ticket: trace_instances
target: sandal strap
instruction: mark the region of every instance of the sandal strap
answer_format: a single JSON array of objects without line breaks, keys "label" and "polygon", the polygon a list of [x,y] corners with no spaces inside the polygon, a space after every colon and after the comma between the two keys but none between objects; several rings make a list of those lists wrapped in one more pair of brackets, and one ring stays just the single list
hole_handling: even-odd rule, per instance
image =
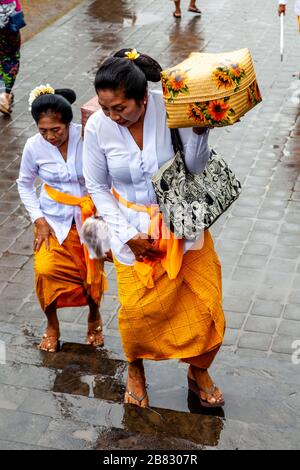
[{"label": "sandal strap", "polygon": [[140,403],[147,397],[147,385],[146,388],[144,395],[140,398],[128,389],[126,389],[126,393],[128,393],[128,395]]},{"label": "sandal strap", "polygon": [[210,395],[214,395],[213,394],[216,390],[217,388],[215,384],[213,383],[211,388],[201,387],[197,384],[200,391],[201,391]]}]

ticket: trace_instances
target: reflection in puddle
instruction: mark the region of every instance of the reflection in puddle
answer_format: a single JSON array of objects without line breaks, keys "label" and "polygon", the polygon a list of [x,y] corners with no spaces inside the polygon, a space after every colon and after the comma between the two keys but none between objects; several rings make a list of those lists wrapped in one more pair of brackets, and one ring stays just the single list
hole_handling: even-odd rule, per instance
[{"label": "reflection in puddle", "polygon": [[111,0],[109,10],[104,2],[96,1],[89,6],[88,10],[88,14],[94,19],[98,19],[101,23],[106,22],[114,24],[118,24],[123,27],[142,26],[146,25],[151,24],[160,20],[160,19],[157,15],[147,12],[138,12],[133,8],[129,7],[126,1],[115,0]]},{"label": "reflection in puddle", "polygon": [[[201,446],[217,446],[224,423],[224,413],[222,409],[207,409],[200,406],[197,396],[189,391],[187,399],[190,413],[155,407],[144,409],[131,405],[124,405],[124,411],[122,421],[118,429],[113,427],[101,434],[97,442],[97,449],[115,448],[126,449],[152,448],[165,449],[191,449]],[[114,413],[114,403],[123,403],[125,389],[124,382],[126,366],[126,362],[112,359],[105,350],[95,350],[89,346],[64,342],[60,353],[54,354],[45,354],[43,365],[57,370],[53,391],[58,393],[76,395],[103,400],[112,404],[111,412]]]},{"label": "reflection in puddle", "polygon": [[192,449],[201,446],[216,446],[219,442],[224,423],[222,419],[218,417],[192,414],[170,410],[154,408],[152,409],[144,409],[131,405],[125,405],[122,423],[124,429],[121,430],[113,428],[100,434],[97,444],[97,449],[172,449]]}]

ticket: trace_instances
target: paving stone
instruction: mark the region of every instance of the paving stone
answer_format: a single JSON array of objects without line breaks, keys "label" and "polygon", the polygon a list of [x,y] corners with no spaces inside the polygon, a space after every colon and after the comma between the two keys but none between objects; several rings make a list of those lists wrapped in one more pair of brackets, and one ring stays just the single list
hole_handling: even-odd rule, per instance
[{"label": "paving stone", "polygon": [[282,288],[277,286],[281,283],[276,284],[263,286],[263,287],[257,289],[257,299],[260,300],[284,303],[288,295],[290,290],[287,288]]},{"label": "paving stone", "polygon": [[300,304],[287,304],[285,307],[283,315],[283,317],[289,320],[293,320],[300,321]]},{"label": "paving stone", "polygon": [[237,281],[246,282],[250,281],[253,285],[256,285],[261,282],[261,278],[263,277],[263,271],[261,271],[249,268],[241,268],[239,267],[234,270],[232,277],[232,279]]},{"label": "paving stone", "polygon": [[272,247],[271,245],[256,243],[248,243],[247,245],[246,243],[244,250],[244,254],[248,255],[252,255],[267,256],[271,253],[272,249]]},{"label": "paving stone", "polygon": [[262,333],[267,333],[272,334],[274,333],[276,329],[278,324],[278,320],[272,319],[270,317],[254,316],[250,315],[245,325],[244,330],[247,331]]},{"label": "paving stone", "polygon": [[223,345],[226,346],[235,346],[237,343],[239,335],[239,331],[235,329],[227,328],[226,328],[224,340]]},{"label": "paving stone", "polygon": [[280,225],[280,222],[277,222],[265,220],[259,220],[257,221],[256,221],[253,228],[257,231],[267,232],[274,233],[278,233]]},{"label": "paving stone", "polygon": [[300,293],[299,289],[297,290],[291,290],[289,297],[289,303],[295,303],[300,304]]},{"label": "paving stone", "polygon": [[261,270],[266,266],[267,262],[267,257],[263,256],[261,256],[250,254],[252,255],[242,255],[239,260],[238,265],[242,267],[257,269],[261,269]]},{"label": "paving stone", "polygon": [[225,313],[226,323],[226,327],[232,329],[241,329],[243,324],[245,320],[246,315],[241,314],[239,313],[235,313],[226,311]]},{"label": "paving stone", "polygon": [[272,338],[272,336],[268,334],[258,333],[249,333],[247,332],[242,334],[237,345],[242,348],[246,348],[258,350],[263,351],[268,351],[270,347]]},{"label": "paving stone", "polygon": [[47,390],[51,389],[55,379],[55,373],[52,371],[45,368],[42,369],[37,367],[23,364],[7,364],[5,365],[1,365],[0,383],[6,385],[12,385],[18,387],[22,387],[42,389]]},{"label": "paving stone", "polygon": [[265,286],[275,287],[277,286],[281,288],[287,288],[291,286],[293,278],[293,274],[288,274],[285,272],[279,272],[268,270],[265,274],[263,282]]},{"label": "paving stone", "polygon": [[62,450],[69,450],[92,449],[95,445],[98,436],[103,428],[91,426],[89,424],[65,420],[52,420],[46,432],[41,435],[37,442],[39,446],[54,448]]},{"label": "paving stone", "polygon": [[292,356],[295,351],[294,344],[295,340],[295,336],[291,337],[286,335],[278,335],[280,336],[275,336],[274,341],[272,345],[272,351],[276,353],[279,353],[288,355],[287,357],[288,361],[292,364]]},{"label": "paving stone", "polygon": [[13,441],[28,444],[36,444],[40,438],[46,431],[52,418],[14,411],[0,409],[0,439]]},{"label": "paving stone", "polygon": [[274,301],[266,301],[258,300],[256,301],[255,301],[251,310],[251,315],[258,315],[270,317],[279,318],[281,315],[284,305]]},{"label": "paving stone", "polygon": [[299,338],[300,341],[300,322],[296,321],[288,320],[282,320],[279,326],[278,331],[278,335],[285,335],[293,337],[296,339]]},{"label": "paving stone", "polygon": [[284,211],[282,210],[273,209],[269,208],[263,208],[265,209],[260,209],[257,216],[260,219],[266,219],[275,221],[280,220],[282,219],[284,215]]},{"label": "paving stone", "polygon": [[267,232],[253,230],[250,235],[249,238],[249,242],[251,243],[258,244],[256,243],[262,244],[266,244],[273,245],[277,242],[278,236],[279,235],[269,233]]},{"label": "paving stone", "polygon": [[28,259],[27,257],[19,255],[12,254],[7,252],[5,252],[0,259],[0,267],[3,268],[7,267],[11,268],[13,267],[20,268],[25,264]]},{"label": "paving stone", "polygon": [[258,207],[254,206],[241,206],[235,205],[232,210],[232,214],[237,217],[254,218],[256,215],[258,211]]},{"label": "paving stone", "polygon": [[232,312],[243,313],[247,313],[249,310],[251,305],[251,301],[242,298],[236,297],[229,297],[225,296],[223,300],[223,308],[227,311]]},{"label": "paving stone", "polygon": [[273,254],[276,257],[280,258],[284,258],[293,260],[297,259],[300,255],[300,248],[295,247],[291,246],[283,246],[277,245],[279,246],[275,246]]}]

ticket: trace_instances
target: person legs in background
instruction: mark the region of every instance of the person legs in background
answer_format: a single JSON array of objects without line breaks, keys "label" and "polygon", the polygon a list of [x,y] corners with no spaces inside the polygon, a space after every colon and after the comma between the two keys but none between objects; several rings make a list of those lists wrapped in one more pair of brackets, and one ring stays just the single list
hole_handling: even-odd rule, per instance
[{"label": "person legs in background", "polygon": [[12,111],[12,106],[14,97],[12,91],[19,70],[20,60],[20,47],[21,43],[20,32],[15,32],[6,27],[0,29],[0,112],[6,115],[10,115]]},{"label": "person legs in background", "polygon": [[[180,0],[176,0],[174,1],[175,5],[175,11],[172,15],[176,18],[181,18],[181,4],[180,6],[181,1]],[[197,6],[196,5],[196,0],[190,0],[188,11],[199,14],[201,14],[201,12]]]}]

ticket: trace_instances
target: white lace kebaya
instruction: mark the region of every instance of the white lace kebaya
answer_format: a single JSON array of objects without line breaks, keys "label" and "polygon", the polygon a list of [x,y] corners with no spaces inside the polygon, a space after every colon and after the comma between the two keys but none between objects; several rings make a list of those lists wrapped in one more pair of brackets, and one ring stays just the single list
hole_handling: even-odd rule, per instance
[{"label": "white lace kebaya", "polygon": [[[117,260],[126,265],[134,265],[135,257],[126,242],[135,236],[138,232],[148,233],[150,219],[148,214],[134,211],[118,203],[110,190],[111,184],[122,198],[130,202],[145,205],[157,204],[156,196],[152,186],[151,177],[164,163],[174,156],[170,132],[166,124],[166,113],[161,91],[150,91],[144,122],[144,134],[143,151],[139,148],[127,128],[121,126],[114,122],[100,110],[90,117],[85,128],[83,163],[83,171],[88,191],[93,199],[99,213],[108,224],[112,233],[111,248]],[[186,163],[190,171],[194,173],[201,173],[204,169],[210,154],[208,143],[208,131],[201,135],[197,135],[190,129],[180,129],[181,136],[184,146]],[[194,241],[185,241],[185,251],[192,248]]]}]

